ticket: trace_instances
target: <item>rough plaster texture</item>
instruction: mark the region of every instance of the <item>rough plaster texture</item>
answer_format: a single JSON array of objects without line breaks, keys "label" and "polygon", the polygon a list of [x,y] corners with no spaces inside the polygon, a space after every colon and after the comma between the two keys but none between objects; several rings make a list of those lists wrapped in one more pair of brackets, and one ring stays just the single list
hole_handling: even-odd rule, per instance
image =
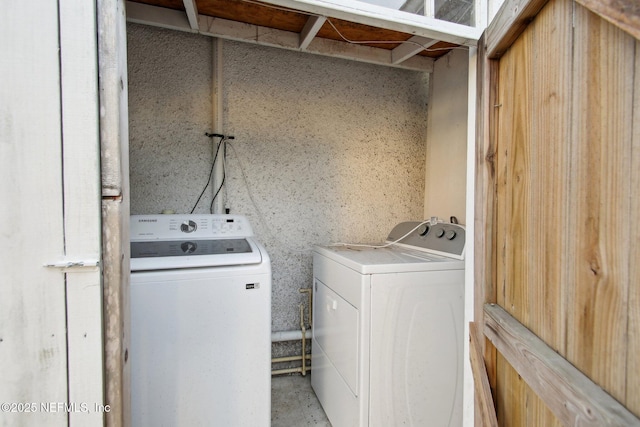
[{"label": "rough plaster texture", "polygon": [[[383,240],[390,229],[400,221],[421,219],[423,215],[428,74],[419,73],[235,42],[224,41],[223,46],[223,79],[224,133],[236,136],[227,155],[227,206],[232,213],[248,215],[259,240],[265,244],[272,259],[273,281],[273,330],[297,329],[299,324],[298,304],[307,300],[297,289],[312,286],[312,244],[339,241],[375,242]],[[199,136],[210,127],[211,103],[211,39],[192,35],[131,25],[129,36],[132,213],[158,212],[167,208],[188,213],[207,178],[212,148]],[[207,191],[207,207],[212,194]]]},{"label": "rough plaster texture", "polygon": [[[160,213],[167,208],[181,214],[190,212],[207,180],[212,158],[211,141],[203,134],[211,129],[212,117],[212,56],[211,39],[200,36],[133,24],[128,24],[128,54],[131,214]],[[194,213],[208,213],[212,195],[208,190],[203,197]]]}]

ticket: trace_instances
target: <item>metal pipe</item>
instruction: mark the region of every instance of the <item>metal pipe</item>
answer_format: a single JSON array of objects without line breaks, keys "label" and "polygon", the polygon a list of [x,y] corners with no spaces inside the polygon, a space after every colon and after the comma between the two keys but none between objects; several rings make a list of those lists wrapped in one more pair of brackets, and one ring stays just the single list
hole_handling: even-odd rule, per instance
[{"label": "metal pipe", "polygon": [[[212,46],[212,120],[214,133],[224,134],[223,123],[223,96],[224,96],[222,84],[223,80],[223,51],[223,42],[221,38],[213,39]],[[218,188],[223,182],[224,173],[223,166],[225,155],[225,145],[221,146],[220,161],[213,165],[214,171],[211,196],[213,197]],[[221,192],[213,204],[213,213],[224,213],[225,201]],[[214,156],[215,156],[216,146],[214,143],[212,146]]]},{"label": "metal pipe", "polygon": [[[275,358],[272,359],[272,363],[277,363],[293,361],[299,361],[303,358],[299,355],[296,356],[287,356]],[[307,354],[309,355],[305,355],[305,359],[310,360],[311,360],[311,355]]]},{"label": "metal pipe", "polygon": [[[291,330],[289,331],[282,331],[272,332],[271,337],[271,342],[281,342],[301,340],[302,336],[302,330]],[[305,335],[305,339],[311,339],[311,330],[306,330]]]},{"label": "metal pipe", "polygon": [[[271,337],[272,343],[277,342],[281,342],[301,340],[301,355],[297,356],[288,356],[276,358],[272,358],[272,363],[277,363],[297,361],[301,361],[302,366],[295,368],[288,368],[273,370],[272,368],[271,374],[276,375],[292,373],[300,373],[303,377],[311,369],[307,364],[307,360],[311,360],[311,355],[306,355],[306,340],[311,338],[311,333],[306,328],[304,312],[304,303],[299,304],[300,324],[300,330],[272,332]],[[312,299],[311,288],[303,288],[298,290],[302,293],[308,293],[309,325],[311,324],[312,314]]]}]

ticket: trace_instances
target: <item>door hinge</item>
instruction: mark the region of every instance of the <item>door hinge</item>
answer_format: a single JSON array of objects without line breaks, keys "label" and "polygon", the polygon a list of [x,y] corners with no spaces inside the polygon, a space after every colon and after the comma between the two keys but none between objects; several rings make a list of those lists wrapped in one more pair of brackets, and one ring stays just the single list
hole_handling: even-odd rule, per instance
[{"label": "door hinge", "polygon": [[50,268],[56,268],[65,270],[78,269],[93,269],[99,267],[100,263],[99,260],[91,259],[85,260],[63,260],[51,263],[46,264],[43,266]]}]

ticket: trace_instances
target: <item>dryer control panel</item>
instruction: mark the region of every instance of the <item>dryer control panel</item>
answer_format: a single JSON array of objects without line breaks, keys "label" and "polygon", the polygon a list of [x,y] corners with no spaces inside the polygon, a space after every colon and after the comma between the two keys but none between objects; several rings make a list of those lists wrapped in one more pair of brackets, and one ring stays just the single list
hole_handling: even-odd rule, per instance
[{"label": "dryer control panel", "polygon": [[459,259],[464,259],[464,251],[466,240],[466,234],[464,226],[458,224],[439,222],[432,224],[426,221],[424,223],[418,222],[404,222],[396,225],[387,238],[387,242],[394,242],[399,239],[398,244],[406,247],[436,254],[443,255]]}]

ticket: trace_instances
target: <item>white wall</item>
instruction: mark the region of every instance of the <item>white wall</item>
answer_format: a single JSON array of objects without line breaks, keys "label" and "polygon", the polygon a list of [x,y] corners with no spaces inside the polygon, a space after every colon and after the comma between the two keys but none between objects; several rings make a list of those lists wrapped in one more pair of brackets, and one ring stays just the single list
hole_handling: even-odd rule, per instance
[{"label": "white wall", "polygon": [[[425,165],[426,116],[429,78],[427,74],[234,42],[224,41],[223,46],[223,113],[224,133],[235,135],[234,150],[229,150],[227,166],[227,206],[234,213],[247,215],[254,226],[257,236],[266,246],[272,258],[273,278],[273,330],[298,329],[298,303],[307,300],[297,289],[310,286],[312,265],[310,249],[313,244],[337,241],[382,241],[395,224],[401,221],[421,219],[423,214]],[[210,143],[202,134],[211,128],[211,38],[130,24],[128,31],[129,56],[132,214],[149,213],[169,209],[184,213],[190,210],[206,180],[212,156]],[[208,193],[196,212],[207,212],[212,196]],[[240,165],[244,168],[248,189],[242,176]]]},{"label": "white wall", "polygon": [[428,115],[427,148],[424,213],[425,218],[437,216],[448,221],[450,216],[456,216],[461,223],[465,222],[467,151],[468,65],[469,52],[465,49],[455,49],[436,61],[431,83],[432,91],[429,104]]}]

